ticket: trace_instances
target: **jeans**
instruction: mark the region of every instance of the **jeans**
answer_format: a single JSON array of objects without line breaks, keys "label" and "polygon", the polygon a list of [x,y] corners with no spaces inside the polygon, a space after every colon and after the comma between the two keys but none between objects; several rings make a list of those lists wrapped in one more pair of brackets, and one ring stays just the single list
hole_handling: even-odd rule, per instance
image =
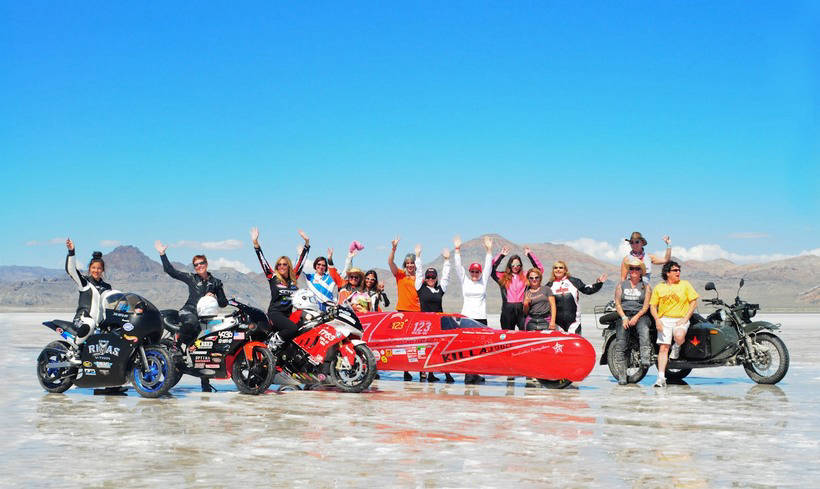
[{"label": "jeans", "polygon": [[[623,328],[622,319],[619,319],[616,324],[616,346],[615,351],[618,364],[625,369],[627,363],[626,352],[630,334],[633,329],[637,331],[639,342],[639,347],[641,362],[645,364],[649,364],[651,357],[651,349],[649,328],[651,324],[648,314],[644,314],[638,320],[636,325],[626,329]],[[627,316],[631,316],[635,314],[627,312]]]}]

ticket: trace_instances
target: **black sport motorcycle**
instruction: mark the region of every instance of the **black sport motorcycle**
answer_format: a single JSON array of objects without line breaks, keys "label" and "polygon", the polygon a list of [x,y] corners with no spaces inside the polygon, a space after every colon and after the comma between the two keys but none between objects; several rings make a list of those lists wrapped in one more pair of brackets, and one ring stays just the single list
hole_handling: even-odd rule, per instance
[{"label": "black sport motorcycle", "polygon": [[[116,292],[104,294],[102,299],[105,310],[105,317],[94,333],[78,346],[75,339],[83,333],[73,322],[58,320],[42,323],[65,338],[49,343],[37,358],[37,375],[41,386],[49,392],[58,393],[66,391],[73,385],[86,388],[120,387],[130,381],[141,396],[151,398],[162,397],[170,388],[175,373],[171,357],[160,341],[163,329],[159,311],[147,300],[136,294]],[[71,363],[71,357],[80,360],[81,364]]]},{"label": "black sport motorcycle", "polygon": [[179,341],[179,330],[181,325],[178,310],[161,310],[162,321],[167,333],[161,342],[171,351],[176,371],[172,386],[177,384],[184,374],[202,378],[232,379],[240,392],[255,395],[265,392],[272,382],[275,371],[276,361],[266,342],[272,334],[272,328],[266,315],[260,310],[231,299],[228,304],[236,308],[234,312],[212,316],[200,316],[201,330],[194,344],[186,351]]},{"label": "black sport motorcycle", "polygon": [[[732,304],[727,304],[718,297],[714,283],[710,282],[705,285],[705,289],[715,291],[715,299],[702,299],[703,303],[712,305],[717,309],[705,318],[693,313],[679,359],[668,359],[666,378],[672,381],[680,381],[688,375],[693,368],[700,368],[742,365],[750,378],[760,384],[775,384],[785,376],[789,367],[789,353],[784,342],[773,332],[781,328],[779,324],[752,320],[761,306],[741,300],[738,295],[745,282],[741,278],[737,296]],[[603,333],[603,352],[599,364],[607,364],[613,376],[617,379],[619,370],[616,354],[616,328],[622,327],[620,318],[612,301],[604,306],[596,306],[595,313],[599,323],[605,326]],[[636,383],[643,379],[649,368],[641,365],[638,339],[635,328],[631,328],[625,356],[628,383]],[[651,364],[657,365],[658,346],[656,342],[657,330],[653,321],[650,327],[650,338],[653,348]]]}]

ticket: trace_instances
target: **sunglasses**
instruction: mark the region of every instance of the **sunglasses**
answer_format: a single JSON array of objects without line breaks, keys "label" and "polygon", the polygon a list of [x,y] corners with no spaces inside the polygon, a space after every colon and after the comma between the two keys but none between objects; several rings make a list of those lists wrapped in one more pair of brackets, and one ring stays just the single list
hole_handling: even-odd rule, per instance
[{"label": "sunglasses", "polygon": [[438,277],[434,276],[426,276],[425,279],[428,280],[434,280]]},{"label": "sunglasses", "polygon": [[629,271],[641,271],[641,267],[635,267],[632,266],[628,267]]},{"label": "sunglasses", "polygon": [[512,267],[510,268],[521,267],[521,264],[520,263],[516,263],[510,266]]},{"label": "sunglasses", "polygon": [[631,243],[629,244],[642,244],[642,241],[638,240],[634,240],[629,242]]},{"label": "sunglasses", "polygon": [[289,264],[285,262],[281,262],[276,264],[277,267],[285,267],[289,266]]},{"label": "sunglasses", "polygon": [[375,282],[375,279],[372,277],[367,277],[366,276],[365,281],[368,281]]},{"label": "sunglasses", "polygon": [[470,274],[480,274],[481,272],[476,270],[472,270],[471,269]]},{"label": "sunglasses", "polygon": [[530,280],[538,280],[542,277],[536,276],[531,276],[527,278]]},{"label": "sunglasses", "polygon": [[193,264],[194,267],[203,266],[207,265],[207,262],[203,261],[198,262],[194,263]]},{"label": "sunglasses", "polygon": [[562,270],[566,268],[562,266],[556,266],[552,268],[554,269],[552,270]]},{"label": "sunglasses", "polygon": [[317,268],[322,267],[327,268],[327,264],[323,262],[319,262],[321,263],[317,263],[315,267]]},{"label": "sunglasses", "polygon": [[348,278],[349,281],[359,281],[360,279],[361,278],[357,276],[353,276]]},{"label": "sunglasses", "polygon": [[671,272],[678,272],[678,273],[682,271],[680,270],[682,269],[676,268],[668,270]]}]

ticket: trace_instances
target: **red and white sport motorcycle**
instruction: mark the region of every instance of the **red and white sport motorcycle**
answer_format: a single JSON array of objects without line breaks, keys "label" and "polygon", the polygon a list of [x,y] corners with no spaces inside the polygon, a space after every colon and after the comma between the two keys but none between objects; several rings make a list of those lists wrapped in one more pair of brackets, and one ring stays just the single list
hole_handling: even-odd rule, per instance
[{"label": "red and white sport motorcycle", "polygon": [[291,319],[300,326],[300,334],[291,341],[286,343],[276,351],[277,361],[277,372],[273,382],[283,386],[318,385],[329,385],[334,386],[346,392],[360,392],[369,388],[377,372],[377,362],[370,348],[362,340],[362,326],[354,311],[347,303],[337,304],[329,303],[321,304],[313,293],[306,289],[299,289],[292,294],[292,302],[294,309]]}]

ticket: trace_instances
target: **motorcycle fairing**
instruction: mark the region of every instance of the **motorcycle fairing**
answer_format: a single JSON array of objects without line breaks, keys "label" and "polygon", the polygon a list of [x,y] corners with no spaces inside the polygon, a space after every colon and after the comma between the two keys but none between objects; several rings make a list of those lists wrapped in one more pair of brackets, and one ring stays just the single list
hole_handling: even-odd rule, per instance
[{"label": "motorcycle fairing", "polygon": [[127,371],[137,344],[116,333],[106,333],[90,335],[82,345],[80,358],[83,364],[78,367],[78,375],[74,385],[81,387],[86,387],[90,388],[116,386],[127,384]]},{"label": "motorcycle fairing", "polygon": [[[323,324],[309,330],[293,339],[293,343],[297,345],[305,351],[308,355],[308,360],[315,365],[319,365],[323,362],[327,355],[328,350],[334,345],[341,342],[344,337],[342,333],[337,332],[335,328],[327,324]],[[353,357],[355,362],[355,353]]]},{"label": "motorcycle fairing", "polygon": [[78,334],[76,327],[72,322],[61,320],[54,320],[41,323],[53,330],[67,340],[74,341]]},{"label": "motorcycle fairing", "polygon": [[761,330],[769,330],[773,331],[781,329],[781,324],[775,324],[765,321],[753,321],[742,325],[746,333],[749,334],[755,333]]},{"label": "motorcycle fairing", "polygon": [[231,354],[224,357],[225,361],[224,365],[226,378],[230,378],[230,374],[237,355],[240,351],[244,352],[245,358],[253,358],[253,353],[256,348],[268,348],[265,343],[257,341],[251,341],[244,344],[242,348],[238,348]]}]

